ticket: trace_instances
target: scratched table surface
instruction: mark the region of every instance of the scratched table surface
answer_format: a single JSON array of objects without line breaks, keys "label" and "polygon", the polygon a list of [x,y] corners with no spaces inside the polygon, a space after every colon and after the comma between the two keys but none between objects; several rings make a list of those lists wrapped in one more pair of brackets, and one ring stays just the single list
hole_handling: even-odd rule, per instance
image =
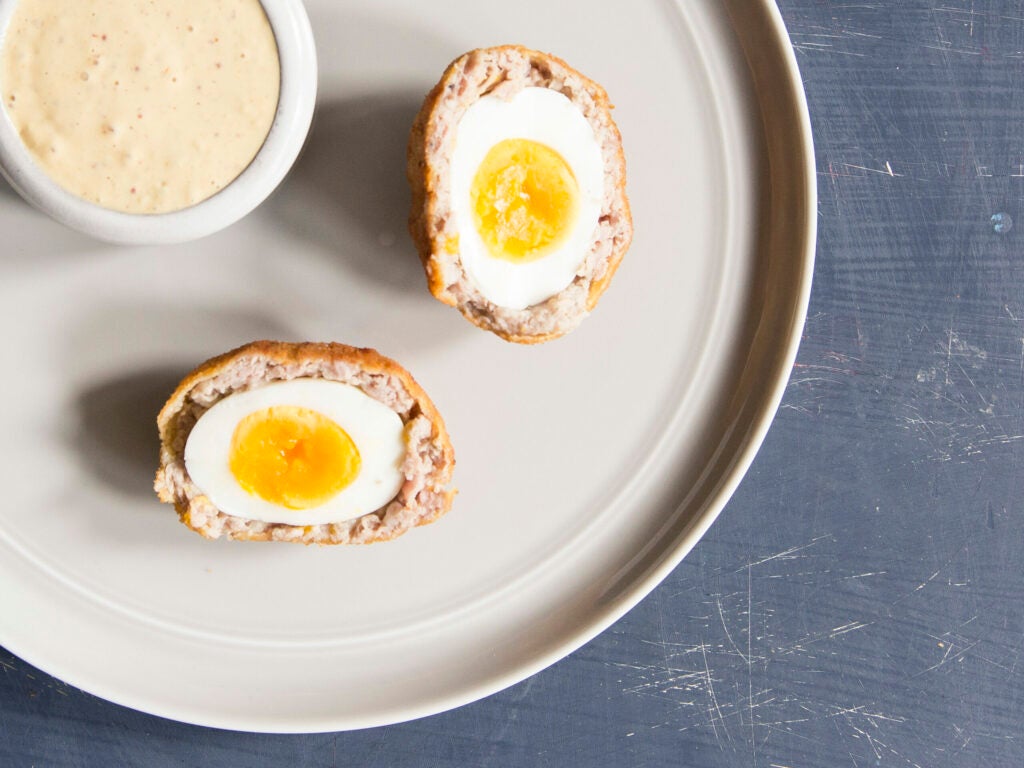
[{"label": "scratched table surface", "polygon": [[1024,3],[1019,0],[895,0],[850,3],[837,0],[780,0],[804,77],[814,128],[820,193],[818,258],[812,299],[802,346],[780,412],[751,471],[708,535],[664,583],[610,630],[554,667],[488,700],[424,720],[364,732],[295,736],[231,733],[183,725],[124,709],[65,685],[0,649],[0,766],[739,766],[789,767],[886,766],[1024,766],[1024,594],[1022,481],[1024,444]]}]

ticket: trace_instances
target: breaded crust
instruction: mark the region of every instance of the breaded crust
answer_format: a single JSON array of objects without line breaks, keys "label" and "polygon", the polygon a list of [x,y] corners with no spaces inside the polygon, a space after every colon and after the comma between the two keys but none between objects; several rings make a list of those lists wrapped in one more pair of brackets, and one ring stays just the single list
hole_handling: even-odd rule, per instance
[{"label": "breaded crust", "polygon": [[[439,301],[457,308],[470,322],[511,342],[530,344],[552,340],[574,329],[595,306],[608,286],[632,240],[632,219],[626,191],[626,169],[620,133],[611,116],[612,106],[604,89],[557,57],[520,46],[508,45],[470,51],[454,60],[426,97],[411,130],[407,156],[407,175],[412,193],[409,229],[425,271],[429,290]],[[484,298],[465,272],[457,255],[448,247],[459,236],[451,217],[449,184],[450,162],[457,124],[469,106],[488,94],[509,99],[525,87],[548,87],[563,93],[583,112],[600,142],[604,161],[605,191],[604,202],[593,245],[571,285],[541,303],[520,311],[502,308]]]},{"label": "breaded crust", "polygon": [[[255,541],[283,540],[308,544],[368,543],[392,539],[413,527],[431,522],[448,512],[455,492],[449,486],[454,466],[454,452],[443,419],[424,390],[401,365],[373,350],[332,343],[257,341],[205,361],[183,379],[159,413],[157,421],[161,442],[160,463],[154,486],[161,501],[173,504],[182,522],[205,537]],[[190,480],[184,464],[184,448],[192,428],[202,414],[223,397],[270,382],[297,378],[321,378],[349,383],[398,412],[405,426],[408,449],[403,469],[407,481],[397,497],[385,507],[356,519],[334,524],[303,526],[261,522],[231,516],[217,509]]]}]

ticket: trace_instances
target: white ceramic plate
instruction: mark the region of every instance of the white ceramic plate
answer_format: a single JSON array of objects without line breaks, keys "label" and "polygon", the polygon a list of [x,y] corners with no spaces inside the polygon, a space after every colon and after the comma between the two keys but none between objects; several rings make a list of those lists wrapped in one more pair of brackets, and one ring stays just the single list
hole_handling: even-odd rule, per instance
[{"label": "white ceramic plate", "polygon": [[[699,539],[740,481],[777,407],[802,327],[813,260],[815,197],[809,126],[794,59],[777,10],[768,0],[694,0],[603,4],[523,0],[512,14],[499,3],[310,0],[322,67],[318,118],[304,156],[276,195],[248,219],[215,236],[183,247],[117,248],[89,241],[36,214],[7,189],[0,191],[0,321],[7,330],[0,401],[7,439],[0,449],[4,500],[0,514],[0,644],[58,677],[115,702],[183,721],[244,730],[295,732],[357,728],[409,719],[469,702],[516,682],[561,658],[611,624],[657,584]],[[449,61],[467,48],[507,42],[553,51],[607,87],[625,140],[636,231],[633,247],[596,313],[569,337],[533,349],[505,344],[430,298],[405,228],[408,194],[404,179],[405,136],[421,97]],[[149,490],[157,452],[154,414],[181,374],[211,354],[261,338],[332,340],[373,346],[407,365],[446,416],[457,454],[459,497],[447,518],[386,545],[350,549],[208,542],[183,527]]]}]

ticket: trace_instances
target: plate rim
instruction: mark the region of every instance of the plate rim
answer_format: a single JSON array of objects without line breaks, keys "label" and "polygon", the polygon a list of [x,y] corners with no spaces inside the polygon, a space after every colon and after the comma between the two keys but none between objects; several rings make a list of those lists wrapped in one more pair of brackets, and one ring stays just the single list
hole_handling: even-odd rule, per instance
[{"label": "plate rim", "polygon": [[[96,675],[73,671],[65,675],[61,663],[37,659],[34,650],[20,647],[8,638],[0,640],[1,645],[31,665],[103,699],[134,710],[188,724],[236,731],[285,734],[337,732],[400,723],[447,711],[481,699],[527,679],[579,649],[613,625],[655,589],[697,544],[725,507],[749,469],[768,432],[781,403],[795,361],[807,315],[816,250],[817,226],[817,174],[809,111],[796,56],[776,0],[758,0],[768,20],[776,54],[788,76],[785,84],[796,113],[797,143],[802,151],[802,185],[805,196],[802,253],[792,255],[794,263],[801,267],[801,283],[792,291],[796,301],[789,337],[779,347],[779,374],[767,392],[742,446],[706,508],[689,523],[678,541],[664,552],[655,566],[624,589],[587,623],[548,644],[547,651],[504,672],[437,696],[428,703],[395,708],[383,716],[381,712],[362,718],[347,717],[297,725],[291,721],[252,717],[243,723],[231,716],[218,719],[200,718],[170,706],[149,706],[138,697],[111,690],[109,686],[91,679]],[[678,0],[666,0],[679,13],[683,13]]]},{"label": "plate rim", "polygon": [[[524,665],[499,677],[499,682],[469,696],[452,696],[447,704],[439,708],[426,708],[402,719],[345,729],[351,730],[410,721],[458,708],[495,694],[541,672],[587,644],[615,624],[662,583],[705,535],[730,500],[752,464],[773,422],[787,388],[804,329],[809,305],[817,246],[817,171],[810,113],[796,56],[787,27],[776,0],[758,0],[769,17],[771,32],[788,75],[787,83],[794,101],[803,157],[802,167],[806,196],[803,253],[793,259],[802,265],[802,280],[794,295],[798,297],[791,328],[780,363],[781,375],[777,377],[744,447],[707,509],[690,524],[675,548],[666,554],[657,566],[627,590],[590,624],[580,628],[530,665]],[[680,0],[666,0],[681,13]]]}]

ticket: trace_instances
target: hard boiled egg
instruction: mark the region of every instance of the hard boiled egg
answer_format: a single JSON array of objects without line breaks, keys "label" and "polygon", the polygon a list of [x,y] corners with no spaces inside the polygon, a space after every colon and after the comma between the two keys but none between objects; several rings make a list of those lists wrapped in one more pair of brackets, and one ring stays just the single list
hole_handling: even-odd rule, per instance
[{"label": "hard boiled egg", "polygon": [[396,412],[351,385],[322,379],[292,379],[229,395],[202,414],[189,435],[185,448],[185,465],[192,482],[225,514],[271,523],[314,525],[346,521],[377,510],[395,498],[404,483],[402,465],[407,451],[403,421]]},{"label": "hard boiled egg", "polygon": [[465,271],[484,297],[501,308],[524,309],[555,295],[571,283],[593,244],[604,196],[604,174],[601,147],[589,122],[564,94],[547,88],[527,87],[508,100],[486,95],[469,107],[458,124],[451,164],[451,207],[459,237],[455,245]]}]

